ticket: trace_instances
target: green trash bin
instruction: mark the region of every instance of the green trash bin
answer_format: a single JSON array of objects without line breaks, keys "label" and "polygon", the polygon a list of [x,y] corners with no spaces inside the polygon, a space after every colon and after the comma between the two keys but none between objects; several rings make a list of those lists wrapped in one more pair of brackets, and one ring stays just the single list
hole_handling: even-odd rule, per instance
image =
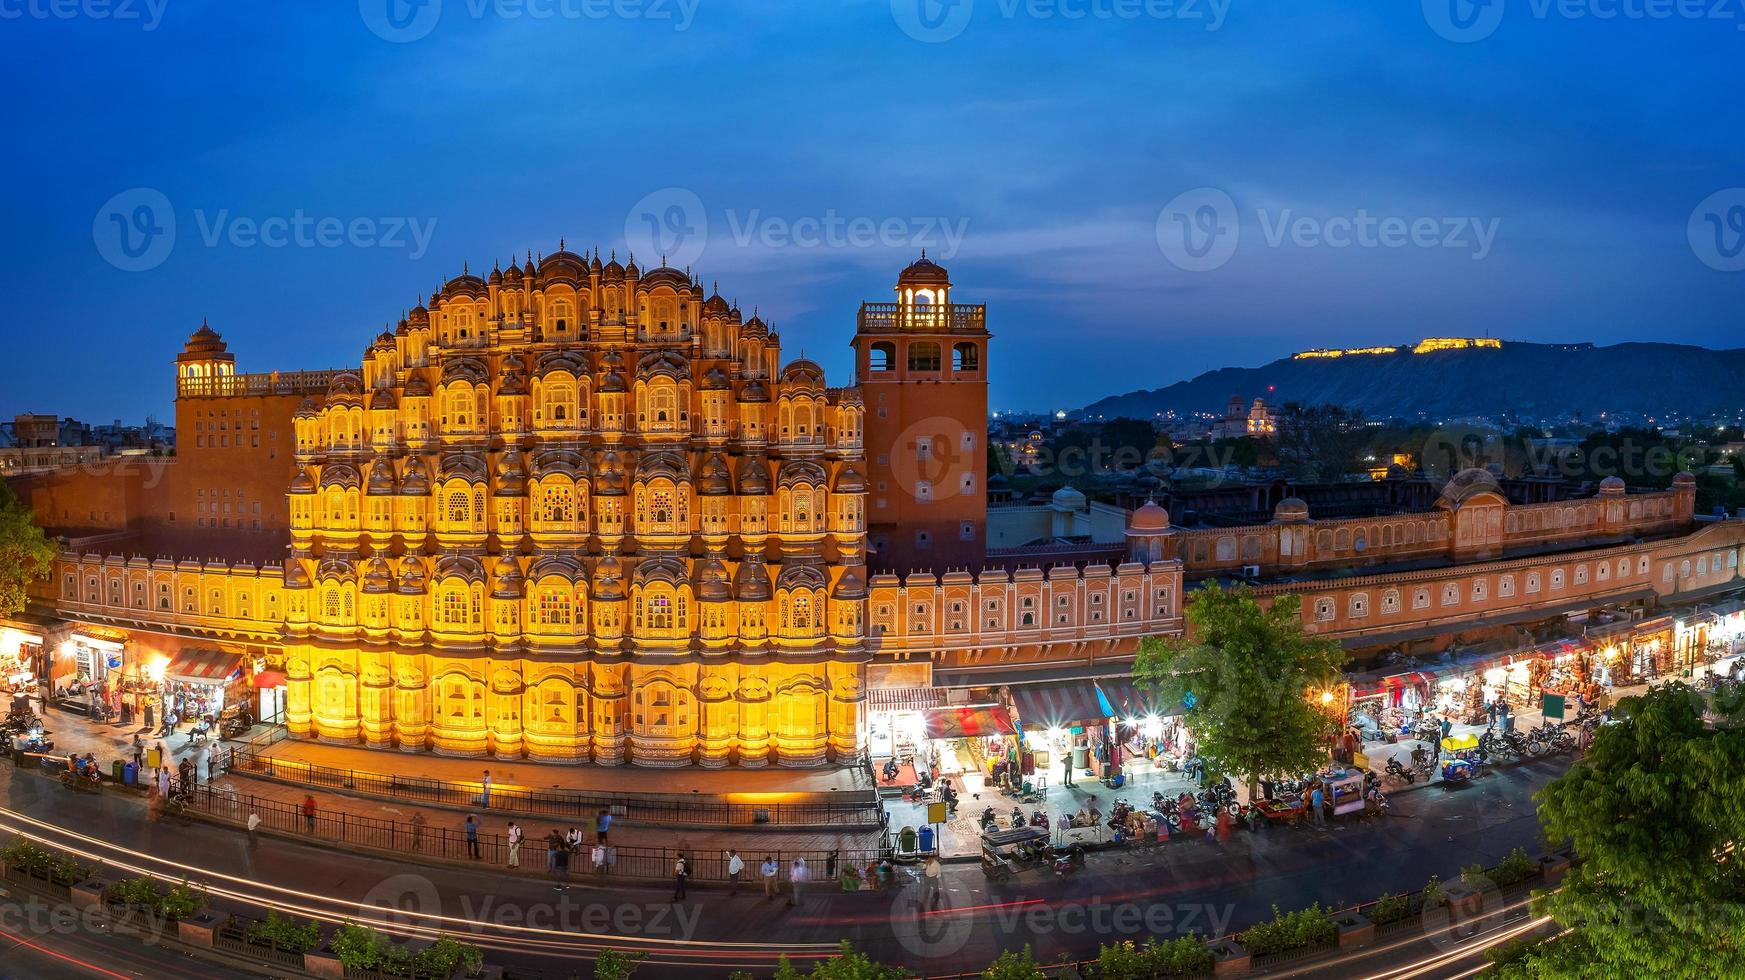
[{"label": "green trash bin", "polygon": [[111,779],[117,785],[125,785],[125,769],[126,763],[122,760],[115,760],[112,765]]},{"label": "green trash bin", "polygon": [[915,853],[919,847],[915,828],[906,826],[899,833],[899,848],[902,853]]}]

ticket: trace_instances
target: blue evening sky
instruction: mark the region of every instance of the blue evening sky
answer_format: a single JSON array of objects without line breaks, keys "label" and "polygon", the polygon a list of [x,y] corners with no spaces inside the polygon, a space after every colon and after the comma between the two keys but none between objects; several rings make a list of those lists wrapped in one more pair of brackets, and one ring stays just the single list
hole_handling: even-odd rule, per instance
[{"label": "blue evening sky", "polygon": [[[859,301],[888,299],[895,274],[923,245],[952,271],[959,300],[990,304],[994,407],[1052,409],[1320,345],[1358,346],[1461,333],[1528,340],[1659,340],[1740,347],[1745,188],[1745,0],[1674,7],[1671,18],[1603,17],[1623,0],[1385,0],[422,0],[84,0],[0,0],[0,77],[8,93],[0,265],[10,302],[0,415],[40,410],[100,421],[170,415],[173,354],[204,317],[226,336],[244,371],[356,365],[368,340],[447,276],[567,241],[572,249],[669,248],[782,332],[788,355],[818,358],[837,385],[851,380],[847,345]],[[332,220],[325,234],[269,247],[252,232],[297,215]],[[1234,251],[1184,250],[1179,223],[1234,243]],[[1360,214],[1393,223],[1388,241],[1344,233]],[[1547,379],[1547,383],[1626,384],[1629,379]]]}]

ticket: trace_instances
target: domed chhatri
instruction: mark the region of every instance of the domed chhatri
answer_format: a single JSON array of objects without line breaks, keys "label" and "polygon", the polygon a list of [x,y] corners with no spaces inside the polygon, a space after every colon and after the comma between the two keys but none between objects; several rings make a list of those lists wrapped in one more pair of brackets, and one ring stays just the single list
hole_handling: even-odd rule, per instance
[{"label": "domed chhatri", "polygon": [[[487,279],[464,269],[365,350],[361,370],[338,372],[296,412],[286,599],[287,726],[297,736],[457,755],[660,766],[813,765],[856,758],[865,722],[857,677],[866,643],[864,404],[853,389],[830,389],[817,362],[782,358],[779,336],[704,290],[688,272],[574,253],[560,248],[523,264],[492,261]],[[188,340],[184,371],[221,372],[229,356],[216,332],[204,326]],[[401,685],[384,699],[354,681],[375,671]],[[755,691],[756,711],[741,710],[742,690]]]}]

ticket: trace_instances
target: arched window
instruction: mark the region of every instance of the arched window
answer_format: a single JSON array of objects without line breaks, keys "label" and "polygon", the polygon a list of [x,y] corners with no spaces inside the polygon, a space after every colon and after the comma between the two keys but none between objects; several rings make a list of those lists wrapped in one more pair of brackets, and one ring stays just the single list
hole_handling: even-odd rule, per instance
[{"label": "arched window", "polygon": [[953,348],[953,371],[971,373],[979,370],[979,349],[974,343],[958,343]]},{"label": "arched window", "polygon": [[450,492],[447,499],[447,515],[449,523],[454,526],[459,526],[470,524],[471,518],[469,494],[465,491],[457,489]]},{"label": "arched window", "polygon": [[887,372],[893,369],[896,358],[896,350],[894,344],[887,342],[876,342],[869,348],[868,372]]},{"label": "arched window", "polygon": [[931,341],[912,342],[908,348],[908,370],[915,372],[933,372],[941,370],[941,352],[939,344]]}]

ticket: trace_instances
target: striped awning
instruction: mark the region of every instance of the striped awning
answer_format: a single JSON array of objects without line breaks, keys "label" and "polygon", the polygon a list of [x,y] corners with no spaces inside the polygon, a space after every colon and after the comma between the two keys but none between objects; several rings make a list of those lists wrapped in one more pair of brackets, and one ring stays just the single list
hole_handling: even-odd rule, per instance
[{"label": "striped awning", "polygon": [[240,671],[241,663],[240,655],[213,649],[192,649],[182,651],[175,656],[166,667],[165,679],[176,682],[206,684],[223,684]]},{"label": "striped awning", "polygon": [[1187,706],[1178,701],[1166,708],[1160,706],[1162,702],[1156,693],[1143,688],[1129,678],[1099,678],[1095,682],[1109,717],[1125,719],[1153,716],[1166,717],[1186,714]]},{"label": "striped awning", "polygon": [[936,687],[916,688],[874,689],[868,691],[867,710],[903,711],[921,711],[942,705],[944,701],[944,692]]},{"label": "striped awning", "polygon": [[1013,705],[1024,728],[1034,730],[1065,727],[1081,723],[1100,723],[1110,716],[1105,711],[1094,682],[1086,680],[1041,684],[1012,685],[1010,689]]},{"label": "striped awning", "polygon": [[954,738],[1016,734],[1016,729],[1006,708],[995,705],[939,707],[928,709],[923,713],[928,738]]}]

